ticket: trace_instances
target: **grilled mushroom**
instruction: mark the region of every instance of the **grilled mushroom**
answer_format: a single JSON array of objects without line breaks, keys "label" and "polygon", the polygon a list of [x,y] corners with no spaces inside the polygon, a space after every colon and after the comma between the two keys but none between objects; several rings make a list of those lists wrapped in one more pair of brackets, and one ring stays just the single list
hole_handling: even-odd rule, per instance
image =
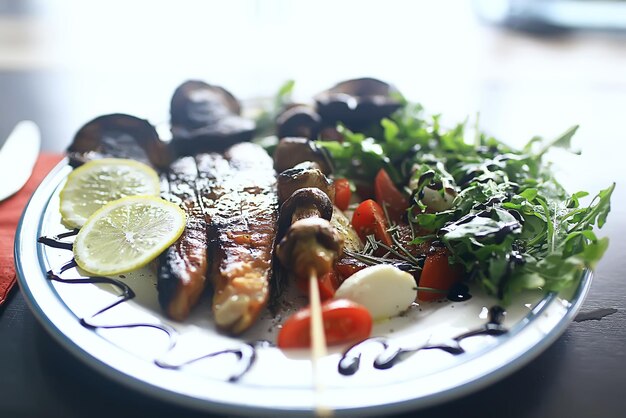
[{"label": "grilled mushroom", "polygon": [[254,134],[255,122],[240,116],[241,110],[240,104],[234,96],[222,87],[211,85],[202,81],[192,80],[184,83],[177,88],[172,98],[170,111],[171,117],[172,146],[179,155],[190,154],[207,151],[222,150],[235,143],[250,140]]},{"label": "grilled mushroom", "polygon": [[288,199],[296,190],[310,187],[317,188],[324,192],[332,201],[334,201],[335,191],[334,184],[321,171],[318,164],[309,161],[298,164],[294,167],[286,170],[279,174],[278,179],[278,196],[281,203]]},{"label": "grilled mushroom", "polygon": [[278,138],[291,137],[305,137],[311,139],[317,139],[320,130],[321,122],[321,118],[317,112],[309,106],[305,105],[296,105],[289,108],[279,115],[276,121],[277,127],[277,134]]},{"label": "grilled mushroom", "polygon": [[280,214],[279,235],[284,234],[291,224],[299,220],[309,217],[319,217],[327,220],[331,219],[333,211],[333,206],[331,201],[327,195],[318,188],[310,187],[297,190],[282,205],[280,209]]},{"label": "grilled mushroom", "polygon": [[280,140],[274,153],[274,167],[277,172],[282,172],[300,163],[307,161],[311,161],[317,163],[324,174],[330,174],[332,171],[332,165],[328,156],[325,151],[317,146],[314,142],[302,137],[287,137]]},{"label": "grilled mushroom", "polygon": [[341,122],[352,130],[359,131],[375,124],[382,119],[390,115],[403,105],[394,95],[397,91],[394,87],[380,80],[372,78],[360,78],[341,82],[329,89],[318,94],[315,98],[318,112],[322,118],[324,124],[331,125]]},{"label": "grilled mushroom", "polygon": [[318,277],[330,271],[342,252],[342,238],[328,220],[317,217],[308,217],[294,222],[287,234],[281,241],[277,247],[277,254],[282,264],[296,277],[304,278],[309,276],[311,267],[315,269]]},{"label": "grilled mushroom", "polygon": [[95,118],[83,126],[76,134],[68,150],[71,165],[76,166],[93,159],[107,157],[128,158],[143,162],[161,169],[166,168],[173,159],[166,144],[160,140],[155,128],[147,121],[127,114],[109,114]]}]

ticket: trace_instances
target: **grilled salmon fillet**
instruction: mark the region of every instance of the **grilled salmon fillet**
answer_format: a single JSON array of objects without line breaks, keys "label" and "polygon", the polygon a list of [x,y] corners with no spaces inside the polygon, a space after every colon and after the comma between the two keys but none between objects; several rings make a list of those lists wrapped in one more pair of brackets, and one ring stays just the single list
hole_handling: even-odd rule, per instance
[{"label": "grilled salmon fillet", "polygon": [[184,320],[188,316],[191,309],[197,302],[205,286],[208,268],[208,246],[207,223],[196,188],[196,182],[198,178],[198,172],[195,159],[191,157],[183,157],[173,162],[168,170],[161,174],[161,193],[163,198],[179,205],[187,214],[186,228],[178,241],[168,248],[159,258],[157,277],[157,285],[160,304],[168,316],[176,320]]},{"label": "grilled salmon fillet", "polygon": [[278,205],[276,178],[272,160],[261,147],[250,143],[241,143],[229,148],[224,155],[213,153],[179,158],[162,177],[162,194],[164,198],[180,205],[187,214],[187,226],[181,238],[160,256],[158,271],[159,300],[167,315],[177,320],[184,320],[198,300],[208,280],[214,288],[212,307],[217,328],[232,334],[240,334],[252,325],[268,301],[274,246],[277,229]]},{"label": "grilled salmon fillet", "polygon": [[210,247],[211,269],[210,277],[214,287],[213,311],[216,324],[220,329],[233,334],[239,334],[251,326],[267,303],[269,295],[269,284],[272,273],[272,263],[278,216],[278,202],[276,186],[276,176],[271,159],[260,146],[250,143],[243,143],[232,146],[224,153],[224,160],[216,159],[212,153],[195,156],[199,172],[198,189],[208,222]]}]

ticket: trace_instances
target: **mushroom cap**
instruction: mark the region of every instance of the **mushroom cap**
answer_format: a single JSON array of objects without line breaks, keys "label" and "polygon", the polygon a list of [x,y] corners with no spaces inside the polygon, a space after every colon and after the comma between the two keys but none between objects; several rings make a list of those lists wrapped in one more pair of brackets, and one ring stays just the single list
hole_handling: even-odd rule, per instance
[{"label": "mushroom cap", "polygon": [[358,130],[366,128],[376,123],[385,117],[389,116],[403,105],[401,101],[394,97],[394,93],[398,93],[397,89],[388,83],[372,78],[360,78],[342,81],[331,88],[322,92],[315,96],[316,108],[325,124],[334,124],[342,121],[349,129]]},{"label": "mushroom cap", "polygon": [[307,277],[311,268],[315,268],[318,276],[329,271],[334,263],[342,253],[343,241],[341,236],[328,220],[317,217],[312,217],[299,220],[292,225],[277,247],[277,256],[283,265],[298,277]]},{"label": "mushroom cap", "polygon": [[321,125],[321,117],[312,107],[305,105],[294,105],[282,112],[276,119],[277,131],[278,138],[291,137],[305,137],[311,139],[316,139],[319,133]]},{"label": "mushroom cap", "polygon": [[328,179],[320,169],[318,163],[308,161],[299,164],[278,174],[278,192],[279,202],[284,202],[296,191],[303,188],[314,187],[322,191],[334,202],[335,190],[333,182]]},{"label": "mushroom cap", "polygon": [[155,128],[146,120],[125,114],[109,114],[95,118],[84,125],[79,129],[67,151],[72,165],[76,166],[92,159],[106,157],[128,158],[143,162],[160,169],[166,168],[173,159],[166,143],[160,140]]},{"label": "mushroom cap", "polygon": [[323,173],[327,175],[331,173],[333,169],[330,157],[325,150],[317,146],[315,142],[303,137],[285,137],[280,140],[274,152],[274,167],[277,172],[282,172],[303,162],[310,161],[317,163]]},{"label": "mushroom cap", "polygon": [[171,119],[172,125],[181,125],[190,128],[196,128],[215,123],[215,121],[225,115],[241,115],[241,107],[237,99],[227,90],[219,86],[211,85],[203,81],[195,80],[189,80],[177,87],[172,97],[170,105]]},{"label": "mushroom cap", "polygon": [[171,118],[172,146],[180,155],[209,151],[220,151],[235,143],[251,140],[256,126],[254,121],[240,116],[241,107],[237,99],[227,89],[196,80],[191,80],[183,83],[175,91],[171,100],[170,112]]},{"label": "mushroom cap", "polygon": [[333,212],[333,205],[331,200],[324,192],[317,188],[313,187],[307,187],[296,191],[281,205],[279,221],[279,235],[281,235],[291,226],[293,213],[299,208],[315,208],[319,213],[319,217],[326,220],[330,220]]}]

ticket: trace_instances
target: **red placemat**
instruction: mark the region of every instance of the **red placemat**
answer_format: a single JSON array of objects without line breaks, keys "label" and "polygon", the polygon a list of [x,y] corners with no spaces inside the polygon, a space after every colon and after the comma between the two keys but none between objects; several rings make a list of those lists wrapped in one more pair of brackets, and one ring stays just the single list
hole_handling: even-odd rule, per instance
[{"label": "red placemat", "polygon": [[24,209],[31,196],[37,187],[54,166],[64,157],[58,154],[48,154],[44,153],[39,156],[34,168],[31,176],[22,189],[6,200],[0,203],[0,305],[5,302],[9,292],[15,283],[16,277],[14,259],[14,241],[17,225]]}]

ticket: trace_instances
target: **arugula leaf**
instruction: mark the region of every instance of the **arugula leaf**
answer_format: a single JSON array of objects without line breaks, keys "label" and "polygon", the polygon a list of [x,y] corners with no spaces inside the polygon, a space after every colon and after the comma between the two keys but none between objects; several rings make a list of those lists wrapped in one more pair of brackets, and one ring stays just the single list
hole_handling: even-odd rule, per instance
[{"label": "arugula leaf", "polygon": [[[547,151],[555,147],[562,148],[571,151],[571,140],[574,135],[578,129],[580,125],[576,125],[571,127],[553,141],[545,145],[535,156],[536,159],[540,159]],[[580,154],[579,150],[573,153]],[[537,142],[533,139],[530,144],[532,147],[532,141]]]},{"label": "arugula leaf", "polygon": [[[480,283],[486,291],[500,297],[505,304],[514,293],[526,289],[559,290],[578,282],[584,268],[595,268],[608,246],[608,239],[597,237],[595,230],[606,223],[615,183],[601,191],[584,207],[580,201],[589,194],[583,190],[569,195],[555,178],[544,158],[549,150],[556,147],[571,150],[571,141],[579,126],[573,126],[552,141],[545,141],[540,137],[534,137],[521,149],[517,150],[478,130],[478,120],[472,145],[465,141],[466,120],[447,130],[442,126],[439,115],[427,116],[420,104],[408,102],[402,97],[402,108],[366,132],[352,132],[340,123],[337,128],[343,141],[316,141],[319,146],[326,149],[334,160],[336,176],[349,178],[357,183],[371,185],[378,171],[384,167],[396,184],[409,195],[412,206],[407,212],[412,239],[406,246],[439,241],[450,250],[452,261],[465,267],[467,280]],[[281,89],[275,101],[276,107],[290,94],[294,82],[288,82]],[[435,209],[425,196],[425,192],[438,194],[446,204]],[[396,240],[390,255],[408,253]],[[384,256],[371,262],[384,262]],[[446,193],[455,198],[445,201]],[[367,247],[369,252],[375,243]]]}]

